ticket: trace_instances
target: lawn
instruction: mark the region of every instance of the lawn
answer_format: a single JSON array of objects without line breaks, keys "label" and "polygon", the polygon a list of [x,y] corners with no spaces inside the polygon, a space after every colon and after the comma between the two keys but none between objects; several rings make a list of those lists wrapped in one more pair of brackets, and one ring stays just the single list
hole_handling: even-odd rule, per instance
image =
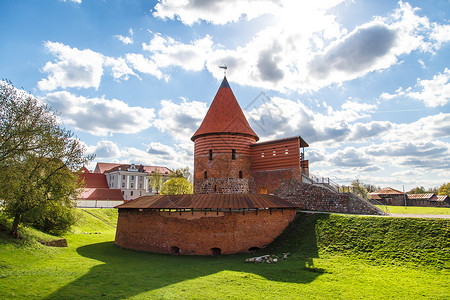
[{"label": "lawn", "polygon": [[442,215],[450,215],[450,208],[440,207],[423,207],[411,206],[407,207],[401,206],[393,206],[375,205],[384,211],[386,212],[400,214],[421,214]]},{"label": "lawn", "polygon": [[[445,220],[412,223],[407,239],[413,241],[406,246],[404,240],[399,242],[396,248],[388,251],[403,253],[403,258],[381,259],[376,243],[379,231],[368,228],[364,235],[373,237],[360,239],[351,244],[356,250],[347,249],[343,245],[358,235],[357,230],[362,227],[387,227],[392,243],[397,244],[398,235],[391,233],[398,227],[408,226],[410,220],[402,219],[390,223],[383,218],[370,218],[343,216],[312,216],[300,215],[297,221],[288,228],[284,234],[260,253],[280,254],[289,250],[292,254],[287,260],[274,264],[248,264],[243,261],[252,254],[243,254],[213,257],[207,256],[176,256],[145,253],[121,249],[113,244],[115,229],[101,220],[111,223],[115,215],[114,210],[81,211],[80,220],[71,234],[66,235],[69,248],[53,248],[41,246],[35,242],[34,234],[40,234],[39,239],[52,237],[29,230],[27,239],[17,242],[0,233],[0,298],[95,299],[193,299],[290,299],[297,298],[320,299],[413,299],[422,298],[447,299],[450,288],[448,266],[438,262],[421,261],[408,256],[405,246],[414,251],[432,234],[445,235],[432,241],[423,248],[432,253],[438,245],[447,248],[446,252],[440,252],[441,258],[448,259],[448,243],[449,223]],[[371,259],[358,253],[375,253]],[[415,230],[421,230],[421,234],[413,235]],[[349,228],[346,232],[341,231],[343,227]],[[419,239],[424,234],[424,241]]]}]

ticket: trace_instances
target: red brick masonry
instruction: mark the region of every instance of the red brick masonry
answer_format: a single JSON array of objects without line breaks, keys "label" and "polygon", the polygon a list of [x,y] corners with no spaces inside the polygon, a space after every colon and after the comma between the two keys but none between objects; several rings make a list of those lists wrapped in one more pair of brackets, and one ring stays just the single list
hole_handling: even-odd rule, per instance
[{"label": "red brick masonry", "polygon": [[173,212],[153,210],[119,209],[118,229],[116,233],[115,243],[120,247],[151,252],[194,255],[204,255],[217,254],[218,248],[221,254],[230,254],[249,251],[250,248],[261,248],[272,242],[287,226],[295,217],[296,209],[288,209],[264,210],[239,212],[235,211],[231,212],[199,211]]}]

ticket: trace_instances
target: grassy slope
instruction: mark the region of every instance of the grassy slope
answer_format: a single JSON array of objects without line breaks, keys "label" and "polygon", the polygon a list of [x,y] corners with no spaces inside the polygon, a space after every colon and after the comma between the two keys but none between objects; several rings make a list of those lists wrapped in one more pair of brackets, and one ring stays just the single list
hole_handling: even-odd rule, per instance
[{"label": "grassy slope", "polygon": [[378,205],[376,206],[386,212],[400,214],[422,214],[443,215],[450,215],[450,208],[440,207],[421,207],[411,206],[407,207],[401,206],[387,206],[388,209],[385,208],[387,207],[382,205]]},{"label": "grassy slope", "polygon": [[[82,211],[82,217],[72,234],[66,235],[70,246],[66,249],[39,247],[35,249],[15,245],[13,241],[1,239],[0,249],[2,264],[0,271],[0,298],[44,298],[134,298],[139,299],[158,298],[267,298],[271,299],[288,298],[329,298],[338,299],[361,298],[369,299],[390,298],[402,299],[431,298],[446,298],[449,287],[449,272],[437,260],[418,261],[415,256],[402,255],[420,250],[422,241],[428,245],[419,257],[423,257],[423,253],[440,255],[442,259],[448,256],[449,247],[439,240],[427,241],[435,234],[446,234],[448,239],[448,220],[441,223],[410,223],[411,220],[397,219],[389,224],[382,218],[368,218],[331,215],[302,215],[273,243],[257,254],[291,252],[292,256],[288,260],[275,264],[246,264],[242,261],[251,255],[245,254],[216,257],[186,257],[143,253],[121,249],[113,244],[115,229]],[[376,228],[389,228],[383,235],[390,238],[389,251],[383,252],[374,246],[381,235]],[[108,221],[114,220],[114,213],[98,210],[93,213]],[[394,232],[406,228],[411,233],[402,238],[398,237]],[[448,247],[443,253],[438,253],[432,245]],[[398,257],[390,252],[404,253]],[[409,261],[405,263],[394,263],[398,260]],[[421,230],[416,236],[411,232]],[[363,235],[357,232],[364,228]],[[433,230],[424,230],[430,226]]]}]

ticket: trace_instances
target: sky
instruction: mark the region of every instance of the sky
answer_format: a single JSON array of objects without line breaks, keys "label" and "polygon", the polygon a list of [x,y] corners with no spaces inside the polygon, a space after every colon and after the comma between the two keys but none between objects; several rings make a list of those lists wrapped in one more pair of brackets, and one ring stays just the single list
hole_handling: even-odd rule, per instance
[{"label": "sky", "polygon": [[206,1],[71,0],[0,1],[0,78],[7,79],[46,103],[57,111],[63,125],[86,145],[86,153],[97,155],[87,168],[94,169],[96,162],[111,162],[166,166],[170,168],[193,167],[193,143],[190,138],[199,126],[225,75],[220,65],[227,65],[227,79],[250,124],[262,141],[301,135],[310,145],[304,153],[310,164],[310,172],[318,177],[328,177],[340,185],[348,185],[355,179],[382,187],[390,187],[406,191],[417,186],[434,187],[450,181],[450,2],[446,0],[414,1],[349,1],[341,0],[307,1],[230,0]]}]

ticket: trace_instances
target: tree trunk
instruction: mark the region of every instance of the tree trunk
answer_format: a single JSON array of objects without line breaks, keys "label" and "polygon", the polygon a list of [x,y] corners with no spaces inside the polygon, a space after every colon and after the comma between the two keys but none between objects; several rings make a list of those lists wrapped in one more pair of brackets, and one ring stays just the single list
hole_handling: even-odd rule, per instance
[{"label": "tree trunk", "polygon": [[18,226],[20,222],[21,216],[20,214],[16,214],[14,218],[13,224],[11,230],[11,235],[16,239],[20,238],[20,235],[18,231]]}]

